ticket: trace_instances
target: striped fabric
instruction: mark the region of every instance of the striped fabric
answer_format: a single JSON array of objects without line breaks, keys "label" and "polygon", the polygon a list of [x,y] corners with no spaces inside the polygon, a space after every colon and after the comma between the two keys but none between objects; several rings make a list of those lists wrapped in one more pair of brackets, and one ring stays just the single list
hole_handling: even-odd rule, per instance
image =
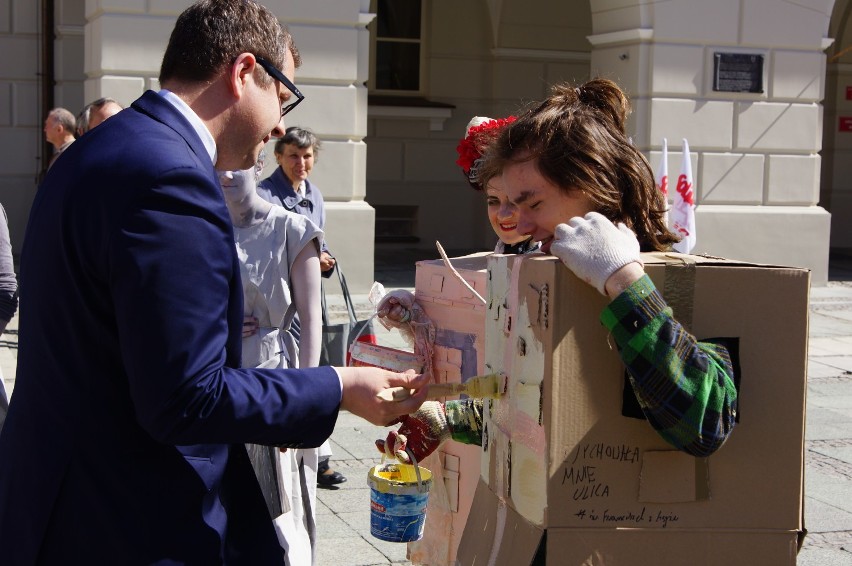
[{"label": "striped fabric", "polygon": [[666,441],[675,447],[696,456],[708,456],[725,442],[735,425],[737,398],[732,365],[728,351],[724,346],[707,342],[699,342],[672,318],[672,312],[647,275],[627,289],[605,308],[600,319],[615,339],[621,358],[627,367],[631,383],[641,406],[650,423]]}]

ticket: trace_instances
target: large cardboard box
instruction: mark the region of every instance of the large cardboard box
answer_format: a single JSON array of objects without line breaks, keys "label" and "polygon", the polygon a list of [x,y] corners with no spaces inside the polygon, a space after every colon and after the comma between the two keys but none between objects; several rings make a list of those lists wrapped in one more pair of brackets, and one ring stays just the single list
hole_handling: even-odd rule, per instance
[{"label": "large cardboard box", "polygon": [[487,404],[481,479],[458,554],[458,564],[530,564],[537,553],[552,565],[637,565],[730,564],[779,566],[794,564],[803,523],[803,473],[809,272],[803,269],[749,264],[721,259],[673,254],[645,254],[646,270],[681,322],[699,339],[728,338],[739,344],[739,421],[728,442],[709,458],[696,458],[673,449],[643,419],[630,416],[632,389],[626,384],[624,367],[599,317],[607,299],[577,278],[555,258],[540,256],[493,256],[489,261],[488,310],[486,314],[486,363],[490,370],[506,373],[507,395]]},{"label": "large cardboard box", "polygon": [[[442,260],[417,262],[415,280],[415,299],[436,327],[432,359],[433,367],[433,381],[437,383],[459,383],[483,373],[485,365],[485,319],[486,305],[455,276]],[[427,517],[422,540],[408,544],[408,557],[415,564],[434,566],[454,564],[456,553],[469,514],[480,473],[481,448],[448,440],[438,451],[422,461],[422,465],[432,471],[435,479],[429,496]],[[449,259],[456,273],[482,297],[486,296],[487,258],[489,252]]]}]

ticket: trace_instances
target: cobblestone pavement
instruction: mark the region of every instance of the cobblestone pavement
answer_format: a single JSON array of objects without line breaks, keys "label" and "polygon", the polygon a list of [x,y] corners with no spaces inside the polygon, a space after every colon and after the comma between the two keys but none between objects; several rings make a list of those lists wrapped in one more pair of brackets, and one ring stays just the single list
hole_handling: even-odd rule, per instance
[{"label": "cobblestone pavement", "polygon": [[806,566],[852,565],[852,270],[847,280],[831,282],[828,287],[812,288],[810,310],[808,384],[806,443],[805,525],[809,532],[799,556],[798,564]]}]

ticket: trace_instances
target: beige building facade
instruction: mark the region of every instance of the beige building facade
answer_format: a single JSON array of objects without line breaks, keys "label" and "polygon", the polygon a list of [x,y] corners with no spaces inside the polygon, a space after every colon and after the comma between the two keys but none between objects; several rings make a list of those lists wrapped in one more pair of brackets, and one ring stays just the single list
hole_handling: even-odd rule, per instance
[{"label": "beige building facade", "polygon": [[[483,196],[468,188],[455,161],[455,148],[473,115],[500,117],[517,112],[524,103],[543,98],[551,84],[600,76],[614,79],[630,94],[635,110],[628,126],[633,139],[657,169],[663,139],[669,140],[669,178],[676,178],[681,166],[681,138],[689,141],[697,200],[697,253],[811,268],[815,285],[826,283],[829,247],[852,248],[852,77],[852,36],[848,33],[850,0],[671,0],[663,3],[644,0],[268,0],[264,2],[290,28],[305,61],[295,80],[308,99],[288,119],[288,124],[310,127],[324,143],[311,179],[321,188],[327,203],[326,237],[356,293],[366,291],[372,281],[375,249],[419,248],[432,251],[437,239],[448,249],[491,249],[496,241],[485,216]],[[76,114],[86,102],[107,95],[127,106],[146,89],[156,89],[159,64],[175,18],[191,2],[179,0],[0,0],[0,161],[0,201],[7,209],[15,252],[20,251],[29,209],[50,152],[40,130],[47,109],[62,105]]]}]

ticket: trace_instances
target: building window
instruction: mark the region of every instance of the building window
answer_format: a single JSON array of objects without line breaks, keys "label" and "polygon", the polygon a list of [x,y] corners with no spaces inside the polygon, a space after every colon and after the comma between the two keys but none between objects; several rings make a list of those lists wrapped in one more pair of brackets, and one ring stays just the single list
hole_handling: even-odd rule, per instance
[{"label": "building window", "polygon": [[382,94],[422,94],[423,44],[423,26],[424,20],[422,0],[372,0],[371,7],[376,12],[376,17],[371,26],[372,47],[371,51],[373,63],[370,74],[370,91]]},{"label": "building window", "polygon": [[417,235],[417,224],[418,206],[400,205],[373,205],[376,214],[375,229],[375,239],[376,243],[406,242],[410,243],[419,241]]}]

